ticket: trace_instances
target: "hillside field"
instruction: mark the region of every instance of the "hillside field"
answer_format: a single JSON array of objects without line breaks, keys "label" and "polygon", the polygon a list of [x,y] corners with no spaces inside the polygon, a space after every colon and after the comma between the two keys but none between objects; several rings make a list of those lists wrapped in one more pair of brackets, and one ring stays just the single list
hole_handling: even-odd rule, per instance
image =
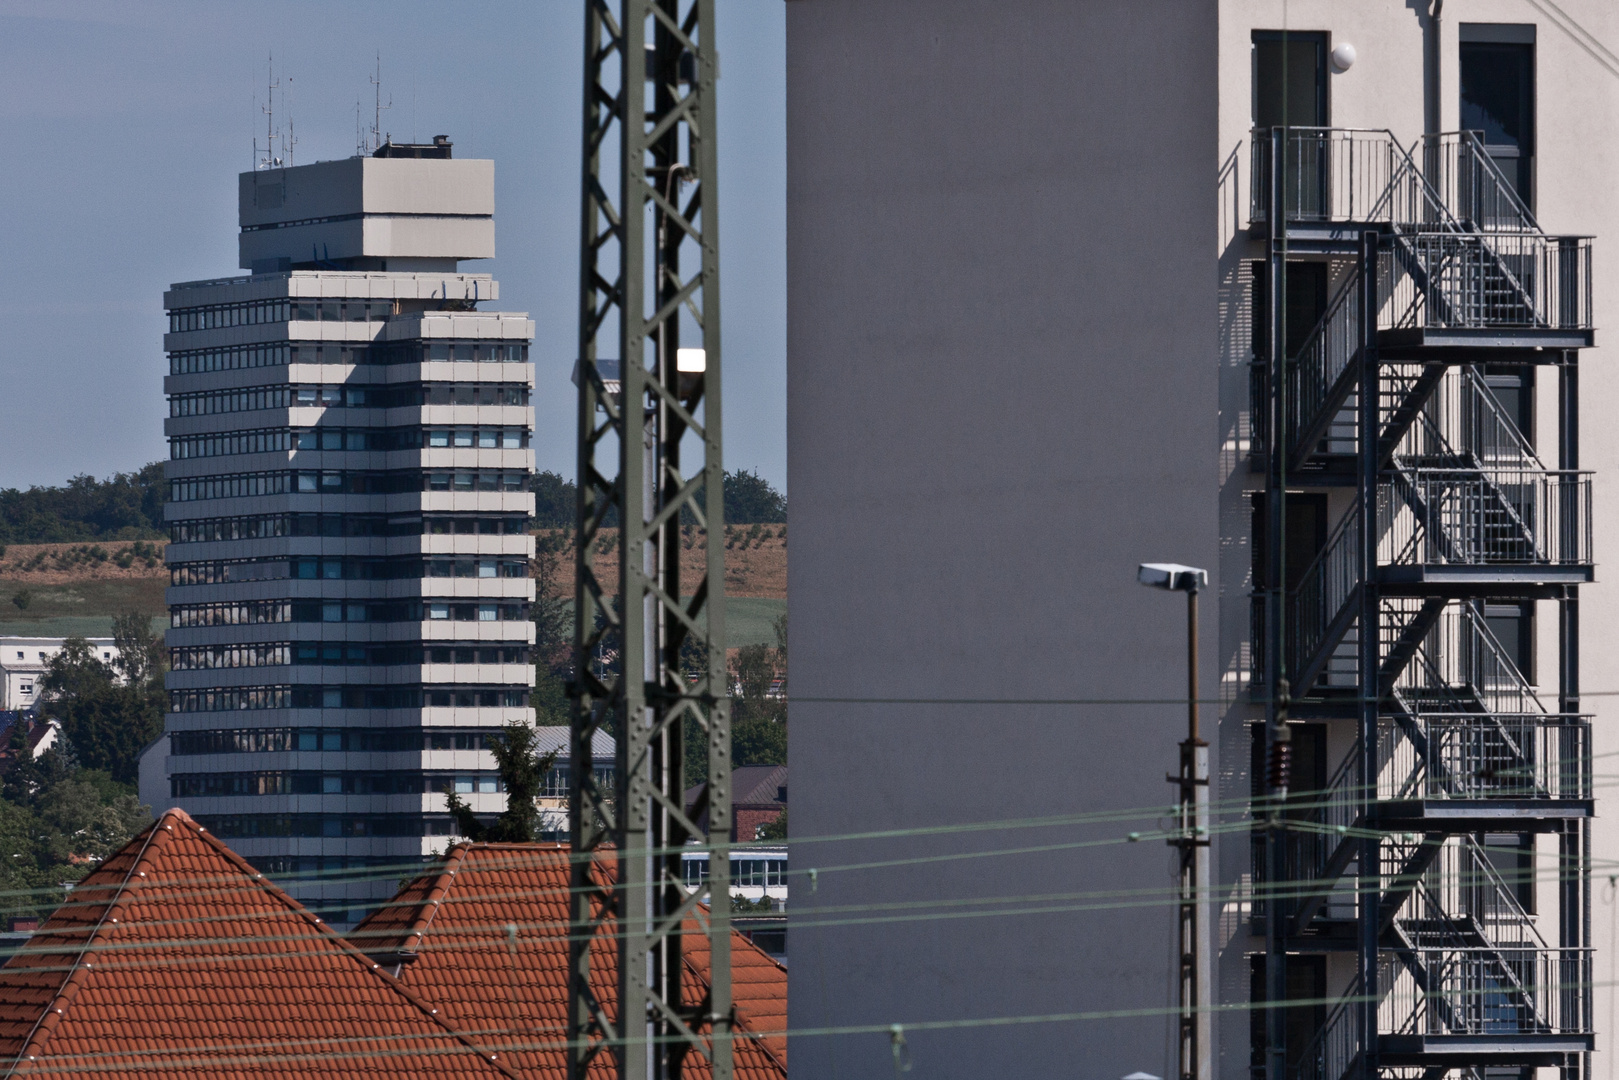
[{"label": "hillside field", "polygon": [[[163,562],[164,541],[110,541],[98,543],[10,545],[0,550],[0,635],[39,636],[109,636],[113,617],[130,609],[150,613],[158,630],[167,625],[164,594],[169,576]],[[786,609],[786,526],[765,526],[750,536],[751,525],[732,529],[726,554],[727,636],[731,648],[749,644],[775,644],[774,622]],[[602,579],[616,581],[620,553],[616,530],[606,530],[599,541],[595,564]],[[574,596],[572,552],[566,550],[559,562],[560,573],[551,591],[561,599]],[[697,534],[689,536],[681,574],[690,582],[701,572],[702,549]]]}]

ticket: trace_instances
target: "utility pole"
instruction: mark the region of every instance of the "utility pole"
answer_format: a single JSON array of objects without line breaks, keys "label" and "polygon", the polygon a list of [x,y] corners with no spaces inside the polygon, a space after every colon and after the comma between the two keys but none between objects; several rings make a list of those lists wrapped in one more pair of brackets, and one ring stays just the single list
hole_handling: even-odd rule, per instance
[{"label": "utility pole", "polygon": [[[618,1078],[678,1080],[694,1053],[708,1059],[713,1080],[732,1078],[729,902],[730,732],[724,623],[720,328],[714,85],[717,74],[712,0],[586,0],[579,357],[577,574],[570,794],[571,879],[568,1077],[584,1080],[607,1054]],[[684,888],[680,850],[694,838],[709,851],[708,911]],[[684,738],[706,741],[708,765],[704,795],[695,808],[685,806]],[[707,991],[694,999],[682,980],[683,956],[694,933],[705,939],[711,973]],[[596,732],[612,733],[617,747],[616,784],[605,791],[588,768]],[[705,530],[703,571],[682,581],[682,517]],[[611,527],[620,529],[618,581],[605,581],[595,573],[596,544]],[[591,963],[605,949],[614,953],[610,964]]]},{"label": "utility pole", "polygon": [[1204,953],[1213,940],[1207,892],[1210,886],[1209,779],[1209,744],[1200,737],[1198,678],[1198,595],[1209,579],[1206,570],[1175,564],[1142,564],[1137,571],[1139,584],[1187,593],[1187,672],[1188,736],[1180,745],[1180,772],[1167,780],[1178,787],[1180,796],[1178,826],[1168,843],[1179,850],[1179,1001],[1180,1007],[1179,1080],[1212,1080],[1212,1025],[1209,1007],[1212,1003],[1212,967]]}]

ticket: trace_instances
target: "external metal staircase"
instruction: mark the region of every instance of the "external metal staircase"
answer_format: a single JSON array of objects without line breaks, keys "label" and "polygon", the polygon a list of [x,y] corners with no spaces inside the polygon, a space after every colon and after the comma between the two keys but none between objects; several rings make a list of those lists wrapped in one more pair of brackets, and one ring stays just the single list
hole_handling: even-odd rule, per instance
[{"label": "external metal staircase", "polygon": [[[1267,744],[1283,722],[1323,722],[1332,746],[1348,746],[1322,790],[1290,791],[1266,828],[1256,820],[1256,913],[1267,933],[1268,987],[1276,988],[1277,957],[1303,952],[1354,953],[1354,974],[1308,1045],[1286,1047],[1287,1074],[1298,1079],[1482,1077],[1484,1069],[1556,1066],[1580,1076],[1592,1047],[1589,952],[1582,913],[1589,899],[1588,822],[1592,814],[1589,720],[1577,711],[1577,593],[1593,577],[1591,475],[1579,471],[1571,432],[1577,409],[1576,351],[1592,344],[1589,237],[1547,237],[1470,132],[1434,136],[1407,150],[1388,132],[1292,128],[1255,133],[1252,221],[1267,243],[1265,353],[1256,357],[1252,386],[1251,460],[1266,476],[1268,587],[1254,594],[1252,689],[1267,710]],[[1486,605],[1556,600],[1561,632],[1558,696],[1550,707],[1488,623]],[[1488,383],[1499,367],[1557,366],[1563,389],[1558,468],[1549,468]],[[1551,945],[1481,837],[1540,836],[1559,851],[1557,941]],[[1316,324],[1288,356],[1281,321],[1287,266],[1300,258],[1328,262],[1336,283]],[[1287,573],[1286,492],[1324,488],[1340,513],[1303,572]]]}]

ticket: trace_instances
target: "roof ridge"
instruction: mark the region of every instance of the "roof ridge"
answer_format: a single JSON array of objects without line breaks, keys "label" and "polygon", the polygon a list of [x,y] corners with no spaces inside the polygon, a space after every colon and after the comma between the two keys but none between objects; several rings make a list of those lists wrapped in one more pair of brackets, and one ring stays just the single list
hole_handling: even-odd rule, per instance
[{"label": "roof ridge", "polygon": [[379,965],[352,943],[256,869],[241,856],[187,816],[184,821],[195,829],[199,837],[238,866],[251,874],[261,887],[296,913],[300,913],[310,920],[317,931],[338,944],[343,953],[380,979],[428,1018],[513,1080],[522,1080],[521,1076],[498,1060],[498,1055],[473,1042],[470,1036],[451,1024],[422,998],[398,980],[383,973]]},{"label": "roof ridge", "polygon": [[122,912],[127,908],[129,892],[141,867],[148,864],[148,855],[154,843],[163,838],[161,847],[166,847],[173,834],[171,824],[164,824],[166,820],[177,817],[188,823],[191,819],[183,811],[169,810],[149,826],[139,852],[95,925],[80,947],[71,967],[52,1000],[48,1003],[19,1047],[17,1055],[8,1068],[6,1077],[13,1076],[24,1060],[33,1061],[65,1017],[65,1010],[71,1007],[83,985],[85,975],[94,966],[83,959],[106,934],[110,934],[109,921],[116,923],[115,911]]},{"label": "roof ridge", "polygon": [[439,873],[433,876],[433,883],[420,900],[418,916],[401,938],[400,952],[405,951],[412,943],[419,944],[442,906],[440,902],[452,884],[456,871],[465,860],[468,850],[473,846],[471,842],[464,841],[453,846],[447,852]]}]

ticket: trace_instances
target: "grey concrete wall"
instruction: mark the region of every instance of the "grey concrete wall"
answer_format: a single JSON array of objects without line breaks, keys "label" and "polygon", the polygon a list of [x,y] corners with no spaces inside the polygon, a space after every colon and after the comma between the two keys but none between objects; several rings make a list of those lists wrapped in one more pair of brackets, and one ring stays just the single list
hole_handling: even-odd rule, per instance
[{"label": "grey concrete wall", "polygon": [[[1136,1070],[1173,1074],[1173,853],[1160,841],[1126,842],[1164,819],[1140,809],[1101,821],[862,839],[813,838],[1167,806],[1185,709],[1168,704],[1025,705],[828,702],[815,698],[1171,698],[1184,692],[1184,601],[1133,584],[1136,563],[1165,560],[1219,566],[1215,2],[1074,3],[1070,0],[796,0],[788,5],[789,481],[793,502],[793,868],[818,874],[794,879],[789,1001],[793,1030],[1142,1009],[1155,1015],[908,1032],[916,1076],[1114,1078]],[[796,1037],[791,1069],[806,1077],[891,1077],[889,1035],[878,1033]],[[1216,689],[1211,648],[1203,692]]]}]

